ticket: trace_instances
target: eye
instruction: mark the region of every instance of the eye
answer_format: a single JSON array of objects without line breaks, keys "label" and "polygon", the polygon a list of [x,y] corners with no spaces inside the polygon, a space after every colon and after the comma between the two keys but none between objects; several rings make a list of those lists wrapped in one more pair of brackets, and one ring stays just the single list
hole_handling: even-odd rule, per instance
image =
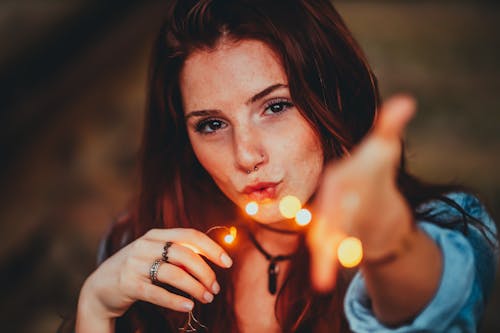
[{"label": "eye", "polygon": [[290,108],[293,107],[293,103],[286,99],[280,99],[275,99],[268,102],[265,106],[265,109],[266,113],[268,111],[272,113],[270,114],[278,114],[285,111]]},{"label": "eye", "polygon": [[227,127],[226,123],[220,120],[216,119],[204,119],[206,120],[202,120],[196,124],[195,128],[196,132],[198,132],[202,134],[210,134],[214,133],[220,129]]}]

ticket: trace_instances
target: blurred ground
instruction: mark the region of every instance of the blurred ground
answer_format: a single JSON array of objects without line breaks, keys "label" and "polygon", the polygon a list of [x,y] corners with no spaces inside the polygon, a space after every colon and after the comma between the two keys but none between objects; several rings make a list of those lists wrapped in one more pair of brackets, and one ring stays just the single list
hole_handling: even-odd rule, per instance
[{"label": "blurred ground", "polygon": [[[57,313],[71,310],[82,282],[93,268],[99,237],[105,232],[112,217],[123,209],[136,184],[134,171],[141,127],[149,49],[162,17],[163,3],[123,1],[117,6],[96,1],[19,1],[0,3],[0,95],[1,161],[0,172],[0,322],[5,332],[54,332],[59,323]],[[500,125],[500,25],[500,6],[493,2],[459,1],[336,1],[337,7],[365,51],[377,75],[384,97],[401,90],[415,94],[419,103],[419,111],[407,133],[411,170],[426,179],[437,181],[459,181],[478,190],[498,222],[500,215]],[[481,332],[499,332],[500,282],[497,278],[495,290],[485,315]]]}]

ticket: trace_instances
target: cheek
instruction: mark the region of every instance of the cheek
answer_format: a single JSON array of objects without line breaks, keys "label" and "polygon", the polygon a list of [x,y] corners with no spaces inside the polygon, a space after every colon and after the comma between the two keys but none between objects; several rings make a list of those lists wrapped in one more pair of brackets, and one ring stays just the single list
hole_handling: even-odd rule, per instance
[{"label": "cheek", "polygon": [[309,190],[316,187],[317,183],[322,171],[323,167],[323,156],[322,149],[318,147],[317,142],[311,141],[309,145],[304,145],[300,155],[301,159],[296,161],[302,165],[301,169],[301,173],[307,185],[306,185]]},{"label": "cheek", "polygon": [[[323,161],[323,155],[322,146],[318,137],[314,131],[303,119],[299,126],[295,129],[293,138],[289,138],[285,153],[293,156],[294,161],[292,162],[297,166],[301,166],[302,171],[318,172],[322,169]],[[304,174],[306,177],[308,174]]]},{"label": "cheek", "polygon": [[210,149],[204,145],[197,144],[197,143],[192,141],[192,147],[195,155],[199,162],[207,172],[211,173],[214,171],[212,170],[217,170],[216,166],[217,162],[216,159],[213,158],[213,154],[210,153],[212,149]]},{"label": "cheek", "polygon": [[306,197],[310,196],[316,188],[321,175],[323,168],[324,157],[321,143],[317,135],[308,125],[304,125],[301,130],[297,132],[297,136],[292,140],[293,144],[288,145],[288,147],[286,163],[289,164],[286,169],[290,170],[293,181],[293,185],[297,191],[299,188],[302,193]]},{"label": "cheek", "polygon": [[220,158],[221,155],[225,156],[224,148],[220,146],[215,147],[209,144],[205,143],[199,142],[195,139],[190,138],[191,145],[194,153],[196,157],[201,165],[214,180],[217,183],[225,182],[228,178],[228,176],[225,172],[225,170],[230,170],[227,164],[229,160],[228,158]]}]

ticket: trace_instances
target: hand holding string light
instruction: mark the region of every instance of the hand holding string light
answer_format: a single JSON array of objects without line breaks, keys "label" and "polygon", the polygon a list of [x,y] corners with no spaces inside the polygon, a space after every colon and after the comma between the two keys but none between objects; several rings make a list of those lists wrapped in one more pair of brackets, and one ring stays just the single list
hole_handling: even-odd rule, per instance
[{"label": "hand holding string light", "polygon": [[[232,226],[225,226],[217,225],[213,226],[206,231],[205,234],[208,235],[217,230],[224,230],[225,233],[222,239],[225,244],[229,245],[233,244],[235,240],[237,235],[237,231],[236,227]],[[198,329],[208,330],[207,326],[206,326],[197,319],[193,313],[194,309],[188,312],[188,317],[183,327],[178,328],[180,332],[198,332]],[[188,244],[183,243],[182,245],[190,249],[196,253],[201,253],[198,249]],[[193,300],[195,299],[192,297],[190,298]]]}]

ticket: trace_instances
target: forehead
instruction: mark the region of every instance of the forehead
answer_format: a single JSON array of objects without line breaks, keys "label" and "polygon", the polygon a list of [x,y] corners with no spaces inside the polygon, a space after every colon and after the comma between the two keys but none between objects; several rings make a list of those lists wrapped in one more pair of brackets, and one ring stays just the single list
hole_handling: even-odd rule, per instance
[{"label": "forehead", "polygon": [[278,83],[287,84],[287,79],[279,58],[265,43],[254,40],[244,40],[237,42],[222,42],[213,50],[199,50],[192,53],[186,60],[180,74],[180,86],[182,95],[186,108],[194,108],[202,106],[207,106],[206,103],[220,103],[228,100],[239,99],[245,99],[270,85]]}]

